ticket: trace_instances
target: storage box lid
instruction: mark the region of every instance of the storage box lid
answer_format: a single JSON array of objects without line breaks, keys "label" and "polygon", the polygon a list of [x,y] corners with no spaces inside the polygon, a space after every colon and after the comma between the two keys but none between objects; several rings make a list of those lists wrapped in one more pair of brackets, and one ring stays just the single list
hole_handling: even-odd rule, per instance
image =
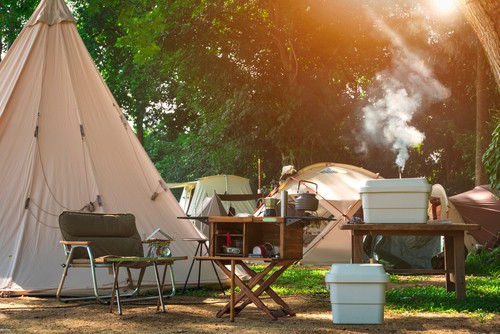
[{"label": "storage box lid", "polygon": [[425,178],[400,178],[396,179],[382,179],[366,180],[364,186],[360,187],[360,193],[375,192],[426,192],[424,193],[430,192],[432,187],[428,183]]},{"label": "storage box lid", "polygon": [[326,273],[325,278],[325,283],[388,283],[390,279],[388,274],[386,274],[382,264],[332,264],[330,272]]}]

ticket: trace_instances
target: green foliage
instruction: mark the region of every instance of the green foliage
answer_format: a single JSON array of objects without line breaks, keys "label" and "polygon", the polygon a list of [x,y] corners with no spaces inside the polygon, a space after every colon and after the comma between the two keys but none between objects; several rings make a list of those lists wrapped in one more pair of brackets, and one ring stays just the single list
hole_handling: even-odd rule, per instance
[{"label": "green foliage", "polygon": [[39,0],[2,0],[0,3],[0,62],[2,59],[3,53],[9,49],[24,25],[31,15],[39,2]]},{"label": "green foliage", "polygon": [[[434,70],[433,75],[454,93],[449,99],[441,103],[421,106],[411,123],[424,133],[426,138],[423,144],[411,150],[404,177],[425,176],[433,183],[441,183],[451,194],[471,188],[474,176],[474,90],[476,39],[467,23],[458,17],[440,21],[427,10],[425,1],[378,1],[376,6],[365,0],[281,0],[277,1],[177,0],[106,0],[84,1],[70,0],[81,36],[119,105],[133,123],[140,139],[166,181],[183,181],[217,173],[229,173],[248,177],[256,183],[256,161],[261,158],[265,185],[278,176],[283,163],[293,163],[298,169],[315,162],[328,161],[352,164],[380,173],[384,177],[397,177],[393,151],[388,147],[368,146],[368,153],[360,153],[363,116],[359,110],[370,100],[370,87],[377,73],[394,65],[392,57],[406,51],[413,51],[420,56],[420,63]],[[0,2],[0,47],[3,51],[14,39],[39,0],[7,1]],[[485,156],[485,165],[494,183],[498,180],[498,144],[496,139]],[[408,48],[396,49],[374,22],[381,19]]]},{"label": "green foliage", "polygon": [[500,276],[500,246],[492,249],[486,249],[476,252],[471,252],[467,255],[466,262],[466,272],[467,274]]},{"label": "green foliage", "polygon": [[493,132],[491,142],[484,154],[483,159],[488,176],[491,187],[493,190],[500,191],[500,121]]}]

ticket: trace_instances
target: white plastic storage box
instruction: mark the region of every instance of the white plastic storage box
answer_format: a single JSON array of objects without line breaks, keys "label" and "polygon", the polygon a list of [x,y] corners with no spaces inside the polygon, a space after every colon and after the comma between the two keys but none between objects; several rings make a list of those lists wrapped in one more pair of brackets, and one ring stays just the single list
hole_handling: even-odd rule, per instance
[{"label": "white plastic storage box", "polygon": [[401,179],[386,179],[366,180],[365,185],[360,188],[360,193],[363,207],[364,221],[367,223],[427,223],[429,197],[431,192],[431,187],[424,178],[403,178]]},{"label": "white plastic storage box", "polygon": [[386,285],[389,281],[389,275],[385,271],[381,264],[332,264],[331,271],[326,274],[325,281],[330,292],[332,311],[332,321],[336,324],[383,324],[384,320],[384,313]]}]

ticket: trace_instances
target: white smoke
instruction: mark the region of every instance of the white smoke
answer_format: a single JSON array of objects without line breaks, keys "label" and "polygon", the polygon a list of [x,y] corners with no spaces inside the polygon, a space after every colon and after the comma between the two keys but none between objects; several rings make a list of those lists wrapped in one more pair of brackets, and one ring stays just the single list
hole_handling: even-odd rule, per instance
[{"label": "white smoke", "polygon": [[[397,153],[396,163],[402,171],[409,156],[408,149],[422,143],[425,138],[424,134],[410,124],[414,116],[424,104],[439,102],[450,96],[449,90],[433,77],[432,71],[426,64],[424,59],[404,44],[403,40],[382,21],[375,18],[376,25],[391,39],[393,50],[392,67],[376,74],[373,86],[368,93],[374,97],[369,99],[369,104],[362,108],[364,121],[363,123],[365,138],[376,144],[389,145],[393,151]],[[363,142],[362,147],[366,148],[367,144]]]}]

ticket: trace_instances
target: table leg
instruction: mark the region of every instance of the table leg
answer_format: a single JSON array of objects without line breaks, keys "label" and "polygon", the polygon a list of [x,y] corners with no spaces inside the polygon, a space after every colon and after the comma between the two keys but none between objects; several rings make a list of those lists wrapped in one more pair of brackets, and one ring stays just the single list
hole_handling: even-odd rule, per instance
[{"label": "table leg", "polygon": [[234,315],[235,299],[235,295],[234,291],[235,287],[235,260],[231,260],[231,279],[230,283],[231,287],[230,296],[230,321],[233,322],[234,322]]},{"label": "table leg", "polygon": [[[198,290],[200,288],[201,270],[201,265],[202,265],[201,261],[198,261],[198,273],[197,286]],[[198,244],[199,252],[199,256],[202,256],[202,244],[199,240]]]},{"label": "table leg", "polygon": [[[258,273],[251,270],[245,263],[240,261],[239,263],[242,268],[246,271],[250,278],[246,284],[241,282],[244,286],[239,289],[241,290],[235,297],[235,305],[247,297],[243,303],[237,307],[237,313],[241,312],[246,306],[253,302],[253,303],[267,314],[271,314],[271,311],[262,303],[258,297],[260,294],[251,291],[259,282],[263,282],[263,278],[275,267],[275,263],[269,265],[262,271]],[[275,321],[275,316],[272,317]]]},{"label": "table leg", "polygon": [[[214,263],[215,262],[211,261],[210,262],[212,266],[217,279],[220,287],[223,294],[224,296],[225,294],[224,288],[223,286],[220,278]],[[203,244],[206,250],[206,253],[209,254],[209,250],[206,244],[206,242],[203,243]],[[204,256],[203,255],[200,251],[200,256]]]},{"label": "table leg", "polygon": [[455,270],[454,275],[456,296],[458,300],[466,300],[465,274],[465,270],[464,237],[464,233],[457,233],[453,235],[454,253],[454,266]]},{"label": "table leg", "polygon": [[122,312],[121,303],[119,290],[118,279],[120,263],[113,263],[113,270],[114,278],[112,291],[110,305],[110,313],[112,313],[113,306],[114,302],[115,292],[116,294],[116,301],[118,309],[118,314],[122,316]]},{"label": "table leg", "polygon": [[[253,293],[257,296],[260,296],[264,291],[279,305],[282,307],[282,311],[287,315],[293,316],[297,315],[292,310],[290,306],[271,288],[272,283],[291,265],[295,262],[294,261],[290,261],[282,264],[280,269],[276,271],[269,277],[265,281],[260,279],[252,285],[253,288],[258,282],[259,288]],[[257,273],[252,270],[244,263],[243,267],[247,273],[253,277],[256,277]],[[251,302],[248,300],[243,303],[242,308]]]},{"label": "table leg", "polygon": [[445,243],[444,251],[445,261],[445,279],[446,291],[449,292],[455,291],[455,259],[454,244],[454,240],[452,236],[447,235],[444,237]]},{"label": "table leg", "polygon": [[[165,307],[163,297],[163,282],[161,282],[159,276],[157,263],[155,262],[153,262],[155,277],[157,285],[158,294],[159,302],[161,306],[162,312],[165,313]],[[157,305],[157,310],[158,308],[158,303]],[[167,268],[163,269],[166,270],[166,269]]]},{"label": "table leg", "polygon": [[[195,258],[193,257],[188,273],[185,281],[182,293],[184,294],[191,272],[195,262]],[[199,242],[198,245],[195,251],[195,256],[199,255],[198,254],[198,250],[200,250],[199,253],[200,257],[202,254],[201,248],[201,244]],[[199,268],[198,279],[198,287],[199,289],[200,277],[200,273],[201,267]]]},{"label": "table leg", "polygon": [[[220,267],[222,271],[228,275],[232,279],[234,276],[234,284],[231,288],[231,294],[234,294],[234,290],[235,286],[239,287],[241,291],[234,297],[234,303],[231,307],[231,301],[222,308],[216,315],[218,318],[232,309],[235,311],[235,305],[245,297],[249,299],[260,309],[273,320],[278,319],[254,293],[251,289],[257,282],[261,281],[265,274],[269,272],[275,264],[272,264],[266,267],[265,271],[258,273],[256,277],[251,277],[247,285],[236,276],[233,270],[230,270],[225,267],[224,262],[215,260],[216,264]],[[236,261],[241,265],[242,263],[240,260],[234,260],[236,265]],[[242,308],[238,308],[238,312],[241,311]]]},{"label": "table leg", "polygon": [[352,263],[362,263],[363,261],[363,234],[357,234],[354,230],[351,237],[352,255]]}]

